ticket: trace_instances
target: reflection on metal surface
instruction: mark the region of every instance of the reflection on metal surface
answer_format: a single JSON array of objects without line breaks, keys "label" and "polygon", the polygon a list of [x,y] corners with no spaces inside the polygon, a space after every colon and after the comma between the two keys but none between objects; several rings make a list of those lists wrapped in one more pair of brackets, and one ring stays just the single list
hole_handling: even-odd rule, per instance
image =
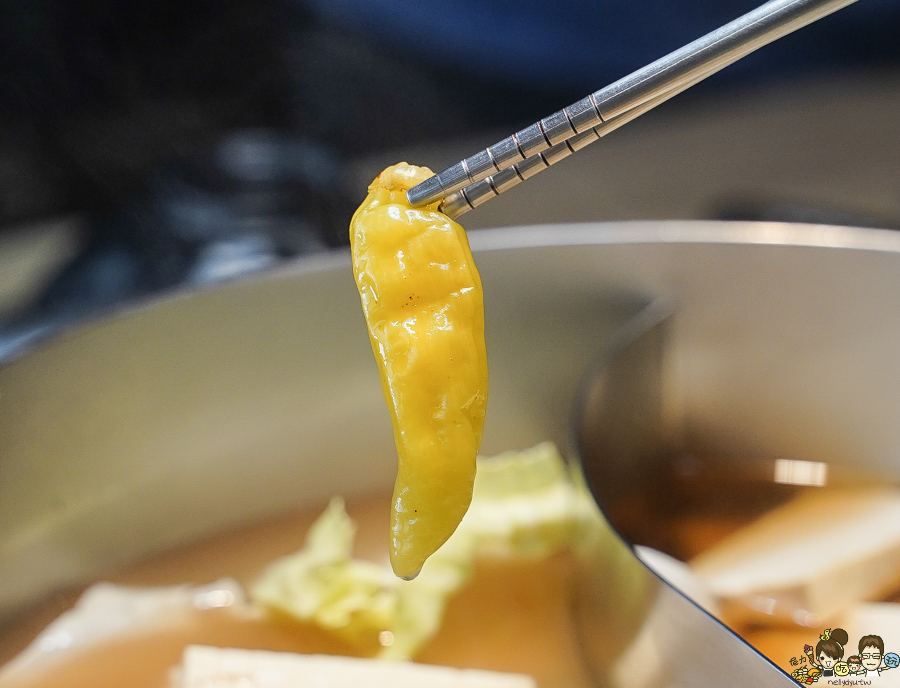
[{"label": "reflection on metal surface", "polygon": [[[716,687],[724,685],[764,687],[792,685],[787,675],[687,597],[661,581],[645,567],[612,529],[607,527],[581,555],[576,614],[586,659],[599,685],[625,688]],[[602,507],[609,496],[632,490],[654,472],[667,452],[667,440],[663,422],[663,362],[669,324],[669,308],[654,302],[619,331],[597,366],[589,374],[581,405],[577,412],[579,454],[586,481]]]},{"label": "reflection on metal surface", "polygon": [[825,486],[827,482],[828,467],[827,463],[786,459],[781,458],[775,460],[775,467],[774,482],[784,484],[811,486]]},{"label": "reflection on metal surface", "polygon": [[[360,316],[346,256],[327,254],[262,277],[175,298],[72,332],[0,367],[0,517],[0,618],[18,606],[122,563],[273,513],[344,493],[389,488],[396,468],[393,441]],[[608,306],[623,294],[677,298],[677,316],[661,347],[679,365],[680,407],[690,416],[692,437],[734,440],[716,456],[734,456],[752,440],[758,456],[812,456],[828,463],[833,483],[839,467],[894,476],[900,435],[895,409],[900,408],[900,319],[885,317],[900,299],[900,234],[832,227],[677,222],[666,223],[567,225],[486,231],[472,236],[485,287],[494,383],[486,453],[549,439],[565,445],[568,407],[579,373],[637,303]],[[605,685],[624,686],[630,648],[649,635],[656,649],[644,657],[658,685],[736,685],[735,678],[761,685],[796,685],[766,661],[716,623],[647,570],[611,531],[605,559],[585,559],[578,610],[586,656]],[[717,479],[698,450],[655,478],[671,493],[679,481]],[[608,459],[592,466],[594,495],[624,493],[627,475],[601,483],[616,464]],[[790,494],[801,487],[774,483],[772,460],[753,484]],[[636,437],[616,439],[621,446],[654,445]],[[608,383],[626,385],[630,378],[621,367]],[[637,459],[625,466],[639,476],[650,473]]]},{"label": "reflection on metal surface", "polygon": [[659,579],[635,557],[630,549],[603,520],[592,541],[579,552],[580,571],[576,584],[575,618],[584,655],[598,685],[616,688],[674,688],[678,686],[718,688],[723,685],[771,688],[792,685],[788,677],[764,657],[689,599]]}]

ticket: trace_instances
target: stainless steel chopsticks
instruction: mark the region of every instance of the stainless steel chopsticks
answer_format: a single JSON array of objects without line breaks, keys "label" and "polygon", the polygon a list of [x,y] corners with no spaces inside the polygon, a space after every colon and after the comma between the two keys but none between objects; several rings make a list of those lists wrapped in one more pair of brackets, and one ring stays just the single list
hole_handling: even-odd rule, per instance
[{"label": "stainless steel chopsticks", "polygon": [[851,4],[857,0],[771,0],[771,1],[639,70],[442,171],[409,190],[406,197],[414,207],[442,200],[441,210],[452,217],[456,217],[523,181],[755,50],[816,20]]}]

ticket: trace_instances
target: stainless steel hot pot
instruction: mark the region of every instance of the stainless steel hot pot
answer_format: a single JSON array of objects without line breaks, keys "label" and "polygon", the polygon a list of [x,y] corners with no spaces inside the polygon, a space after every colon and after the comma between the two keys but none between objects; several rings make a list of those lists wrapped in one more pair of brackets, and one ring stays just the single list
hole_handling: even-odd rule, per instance
[{"label": "stainless steel hot pot", "polygon": [[[340,494],[362,493],[392,485],[396,463],[392,436],[346,253],[314,257],[248,280],[175,296],[114,315],[45,343],[0,369],[0,614],[4,618],[62,586],[91,579],[101,571],[233,525]],[[585,369],[609,344],[615,333],[650,303],[663,298],[673,311],[666,340],[662,408],[666,421],[708,445],[860,466],[894,477],[900,467],[900,235],[886,231],[775,224],[656,222],[525,227],[474,232],[470,237],[484,283],[491,388],[483,451],[488,454],[549,439],[569,448],[572,407]],[[730,673],[739,685],[790,685],[788,677],[746,649],[747,672]],[[669,670],[658,685],[716,685],[695,657],[684,657],[682,671]],[[592,653],[600,684],[618,684],[606,667],[616,658]],[[654,622],[652,606],[644,606],[628,633]],[[674,595],[649,586],[646,595]],[[634,575],[650,575],[634,560]],[[616,615],[599,602],[596,613]]]}]

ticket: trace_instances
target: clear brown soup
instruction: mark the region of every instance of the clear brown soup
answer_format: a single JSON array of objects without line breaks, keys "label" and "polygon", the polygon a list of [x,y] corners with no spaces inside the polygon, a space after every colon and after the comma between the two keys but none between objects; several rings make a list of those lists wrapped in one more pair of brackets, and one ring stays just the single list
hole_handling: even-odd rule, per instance
[{"label": "clear brown soup", "polygon": [[[568,554],[558,554],[540,562],[481,561],[470,584],[450,601],[441,630],[416,659],[420,662],[532,674],[542,688],[585,688],[591,684],[582,668],[569,612],[572,559]],[[105,643],[95,648],[71,652],[70,658],[55,662],[27,679],[3,682],[13,688],[161,688],[169,686],[169,669],[179,663],[184,646],[191,644],[361,656],[374,654],[377,648],[357,649],[314,627],[279,618],[240,619],[226,609],[197,612],[153,632]],[[303,546],[307,529],[325,506],[294,513],[195,543],[104,576],[103,580],[134,586],[163,586],[187,583],[204,584],[228,576],[248,586],[269,562]],[[356,557],[386,561],[389,505],[389,494],[347,501],[347,511],[358,525]],[[6,663],[24,648],[53,619],[74,604],[82,590],[74,590],[50,599],[0,631],[0,662]]]},{"label": "clear brown soup", "polygon": [[[416,659],[428,663],[519,672],[535,676],[541,688],[585,688],[592,685],[583,668],[569,612],[574,560],[563,552],[538,563],[481,560],[471,583],[450,601],[442,629]],[[773,483],[771,461],[722,461],[679,455],[666,458],[652,479],[643,482],[640,490],[624,494],[604,505],[612,523],[630,542],[651,546],[687,562],[725,537],[805,490],[831,490],[839,500],[842,488],[885,483],[869,478],[863,485],[852,475],[833,471],[827,487],[800,487]],[[27,682],[7,683],[12,688],[162,688],[168,685],[168,670],[179,662],[183,647],[192,643],[310,653],[325,653],[363,656],[375,654],[376,648],[361,651],[316,628],[285,619],[239,620],[225,610],[198,612],[177,625],[154,633],[109,643],[78,654]],[[145,586],[207,583],[227,575],[247,586],[269,562],[302,547],[307,529],[325,505],[226,533],[111,573],[103,579],[126,585]],[[356,556],[376,561],[386,561],[389,494],[348,501],[347,510],[359,526]],[[775,626],[724,617],[725,622],[782,668],[810,637],[811,629],[799,626]],[[82,590],[54,597],[0,633],[0,662],[9,661],[60,613],[72,605]],[[900,601],[895,594],[886,601]]]},{"label": "clear brown soup", "polygon": [[[627,540],[662,551],[684,561],[689,561],[771,510],[808,491],[826,491],[837,502],[852,489],[881,488],[896,483],[888,477],[848,467],[830,465],[826,486],[798,486],[774,482],[774,460],[744,456],[727,458],[689,453],[679,453],[664,457],[648,479],[641,482],[639,488],[611,499],[604,506],[610,520]],[[720,619],[779,667],[789,667],[791,658],[821,631],[787,622],[773,623],[768,616],[731,615],[726,606]],[[900,588],[880,601],[900,602]]]}]

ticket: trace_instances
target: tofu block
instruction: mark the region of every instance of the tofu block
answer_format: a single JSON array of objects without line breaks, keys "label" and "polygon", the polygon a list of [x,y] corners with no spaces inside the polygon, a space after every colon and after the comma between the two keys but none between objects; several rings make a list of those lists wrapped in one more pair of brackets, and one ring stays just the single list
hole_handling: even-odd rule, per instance
[{"label": "tofu block", "polygon": [[186,614],[198,610],[227,607],[242,609],[245,602],[242,588],[235,580],[224,578],[207,585],[197,586],[184,585],[146,588],[124,586],[103,582],[95,584],[86,590],[73,608],[63,613],[41,632],[26,649],[0,669],[0,684],[62,660],[65,656],[121,638],[173,626],[183,622]]},{"label": "tofu block", "polygon": [[893,590],[900,582],[900,490],[879,488],[839,489],[813,489],[767,514],[693,560],[690,565],[701,582],[732,613],[743,607],[747,612],[785,618],[805,626],[815,626],[856,602],[876,599]]},{"label": "tofu block", "polygon": [[414,663],[320,655],[304,655],[289,653],[201,646],[190,646],[185,650],[180,675],[173,684],[179,688],[421,688],[426,685],[430,688],[536,688],[536,682],[530,676],[480,670],[460,669]]}]

